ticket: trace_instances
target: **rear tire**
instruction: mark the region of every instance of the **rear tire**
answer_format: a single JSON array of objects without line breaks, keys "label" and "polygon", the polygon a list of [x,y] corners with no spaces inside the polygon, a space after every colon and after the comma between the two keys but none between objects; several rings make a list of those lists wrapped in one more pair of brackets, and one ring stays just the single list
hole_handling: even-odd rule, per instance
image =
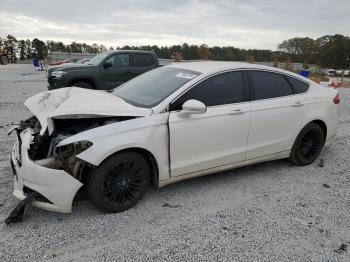
[{"label": "rear tire", "polygon": [[99,209],[104,212],[112,213],[125,211],[135,205],[142,197],[146,191],[149,185],[151,174],[151,170],[147,160],[141,155],[135,152],[122,152],[111,157],[106,160],[99,166],[92,171],[89,176],[88,186],[87,190],[90,201]]},{"label": "rear tire", "polygon": [[0,63],[4,65],[7,65],[8,64],[8,60],[6,56],[5,55],[1,55],[0,58]]},{"label": "rear tire", "polygon": [[318,124],[314,123],[310,123],[304,127],[300,132],[295,141],[292,148],[290,156],[288,160],[292,163],[299,166],[306,165],[313,163],[320,153],[323,147],[324,143],[324,134],[322,128]]},{"label": "rear tire", "polygon": [[90,89],[94,89],[93,85],[89,84],[91,83],[83,82],[78,82],[71,85],[72,86],[83,88]]}]

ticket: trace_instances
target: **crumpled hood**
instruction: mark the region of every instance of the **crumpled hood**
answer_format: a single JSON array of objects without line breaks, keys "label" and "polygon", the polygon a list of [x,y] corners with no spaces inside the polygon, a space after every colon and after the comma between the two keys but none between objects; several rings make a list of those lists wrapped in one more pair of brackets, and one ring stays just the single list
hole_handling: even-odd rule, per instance
[{"label": "crumpled hood", "polygon": [[43,134],[48,127],[49,134],[51,134],[54,128],[52,118],[60,119],[87,118],[109,116],[147,116],[153,114],[151,109],[137,107],[127,103],[120,98],[110,93],[104,91],[92,90],[75,87],[68,87],[50,91],[42,92],[27,99],[24,104],[38,119],[42,127],[40,134]]}]

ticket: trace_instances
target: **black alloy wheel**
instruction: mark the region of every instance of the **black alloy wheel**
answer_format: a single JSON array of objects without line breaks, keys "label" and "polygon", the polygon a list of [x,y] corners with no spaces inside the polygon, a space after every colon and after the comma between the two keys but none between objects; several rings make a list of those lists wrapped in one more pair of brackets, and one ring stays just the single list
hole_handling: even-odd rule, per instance
[{"label": "black alloy wheel", "polygon": [[116,155],[106,160],[90,174],[90,180],[88,184],[88,190],[90,199],[96,207],[105,212],[121,212],[128,209],[137,203],[141,199],[149,185],[150,177],[150,168],[146,159],[140,154],[133,152],[125,152]]},{"label": "black alloy wheel", "polygon": [[324,134],[322,128],[318,124],[314,123],[310,123],[302,129],[295,141],[289,159],[291,162],[297,165],[307,165],[313,163],[320,153],[324,145]]},{"label": "black alloy wheel", "polygon": [[308,162],[317,157],[323,146],[323,136],[318,132],[314,130],[312,130],[307,133],[304,136],[301,140],[298,151],[301,159],[303,159]]}]

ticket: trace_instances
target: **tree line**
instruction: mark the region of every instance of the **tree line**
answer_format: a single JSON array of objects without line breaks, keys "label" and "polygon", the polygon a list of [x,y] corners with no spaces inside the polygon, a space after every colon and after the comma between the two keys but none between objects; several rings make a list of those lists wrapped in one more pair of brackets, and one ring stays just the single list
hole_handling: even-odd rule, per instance
[{"label": "tree line", "polygon": [[144,50],[153,51],[161,58],[180,60],[195,60],[197,59],[227,61],[269,62],[277,63],[282,62],[292,63],[293,62],[308,64],[316,64],[322,67],[335,68],[350,68],[350,37],[337,34],[335,35],[326,35],[316,39],[305,37],[297,37],[286,40],[279,44],[277,51],[262,49],[242,49],[230,46],[220,47],[218,46],[210,47],[205,44],[199,45],[193,45],[185,43],[181,45],[163,46],[152,45],[113,47],[108,48],[103,45],[73,42],[69,44],[64,44],[63,42],[50,40],[45,42],[37,38],[23,40],[19,40],[11,34],[3,38],[0,37],[0,44],[14,60],[18,58],[22,60],[30,59],[34,57],[44,59],[52,52],[89,53],[98,53],[109,50]]}]

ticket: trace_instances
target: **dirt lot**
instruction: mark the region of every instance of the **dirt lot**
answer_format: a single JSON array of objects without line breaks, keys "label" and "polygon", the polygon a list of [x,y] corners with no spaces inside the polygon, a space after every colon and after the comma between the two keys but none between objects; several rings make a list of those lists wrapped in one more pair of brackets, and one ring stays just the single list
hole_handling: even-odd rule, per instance
[{"label": "dirt lot", "polygon": [[264,163],[231,171],[182,182],[158,190],[150,189],[143,199],[135,208],[119,214],[104,214],[98,211],[87,200],[75,203],[72,214],[59,214],[28,207],[24,222],[8,226],[3,222],[17,202],[12,196],[12,183],[13,177],[10,166],[10,151],[15,137],[6,135],[9,122],[20,120],[30,115],[22,104],[26,98],[46,89],[44,72],[35,72],[30,65],[12,65],[0,66],[0,261],[39,261],[43,260],[66,261],[216,261],[350,261],[350,131],[350,89],[340,90],[342,99],[342,111],[340,127],[337,135],[324,149],[320,158],[324,159],[324,167],[318,167],[319,160],[310,166],[296,167],[283,160]]}]

